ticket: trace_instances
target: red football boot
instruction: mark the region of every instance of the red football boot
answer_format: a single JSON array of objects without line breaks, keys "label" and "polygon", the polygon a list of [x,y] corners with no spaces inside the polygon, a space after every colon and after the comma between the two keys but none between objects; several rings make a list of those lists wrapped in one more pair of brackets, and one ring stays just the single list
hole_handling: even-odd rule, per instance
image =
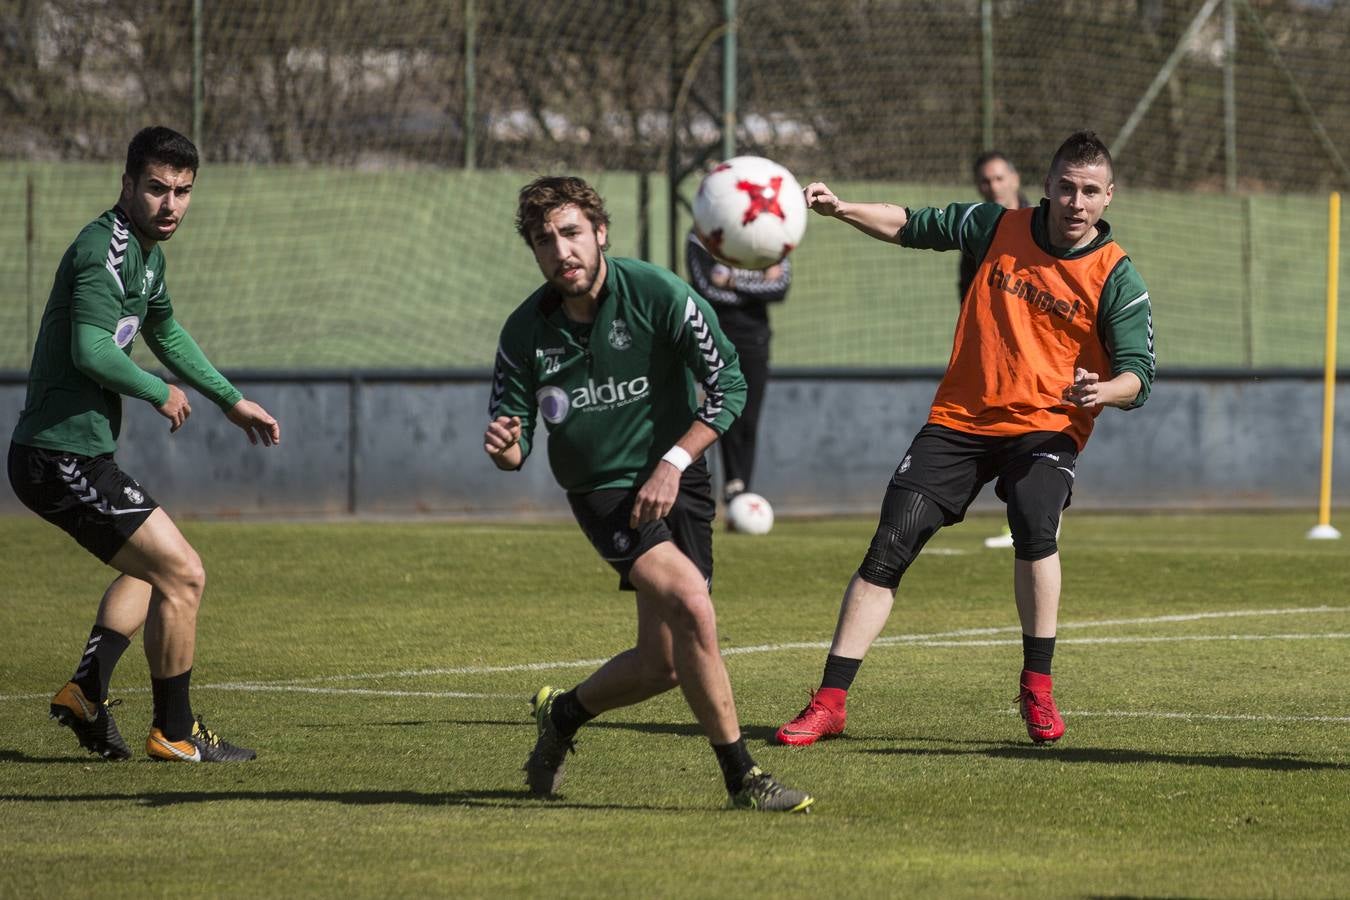
[{"label": "red football boot", "polygon": [[1065,726],[1052,695],[1053,683],[1051,676],[1023,670],[1020,678],[1019,693],[1016,701],[1019,705],[1021,716],[1025,722],[1029,736],[1037,744],[1057,741],[1063,734]]},{"label": "red football boot", "polygon": [[810,702],[796,717],[778,729],[775,736],[777,742],[784,745],[801,746],[810,745],[821,739],[836,736],[843,732],[846,720],[845,698],[847,693],[843,690],[822,688],[812,694]]}]

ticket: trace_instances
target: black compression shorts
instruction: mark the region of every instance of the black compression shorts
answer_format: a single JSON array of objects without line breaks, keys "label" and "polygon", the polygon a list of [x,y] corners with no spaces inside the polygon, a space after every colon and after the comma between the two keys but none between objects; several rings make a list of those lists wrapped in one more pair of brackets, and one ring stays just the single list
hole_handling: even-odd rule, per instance
[{"label": "black compression shorts", "polygon": [[11,443],[8,458],[9,480],[18,498],[39,516],[70,534],[83,547],[105,563],[109,562],[159,505],[140,484],[118,467],[111,453],[93,457]]},{"label": "black compression shorts", "polygon": [[670,513],[662,519],[644,524],[635,529],[629,527],[629,520],[639,487],[603,489],[581,494],[571,493],[567,496],[577,522],[598,552],[620,575],[619,590],[635,590],[628,577],[634,563],[643,553],[662,542],[671,541],[695,564],[711,588],[713,568],[712,545],[712,527],[715,511],[708,468],[704,457],[689,465],[681,477],[679,494]]}]

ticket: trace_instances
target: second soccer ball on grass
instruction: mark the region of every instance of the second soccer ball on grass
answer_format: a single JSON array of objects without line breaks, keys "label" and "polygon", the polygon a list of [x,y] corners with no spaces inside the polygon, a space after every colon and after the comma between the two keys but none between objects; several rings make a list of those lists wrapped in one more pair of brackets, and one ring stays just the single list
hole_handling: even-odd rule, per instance
[{"label": "second soccer ball on grass", "polygon": [[732,498],[727,507],[727,519],[734,532],[756,535],[767,534],[774,524],[774,513],[772,507],[764,497],[750,492],[742,492]]},{"label": "second soccer ball on grass", "polygon": [[790,172],[781,165],[762,157],[740,156],[721,163],[704,178],[694,199],[693,210],[695,229],[701,241],[714,256],[732,266],[744,269],[764,269],[780,261],[800,243],[806,227],[807,211],[802,189]]}]

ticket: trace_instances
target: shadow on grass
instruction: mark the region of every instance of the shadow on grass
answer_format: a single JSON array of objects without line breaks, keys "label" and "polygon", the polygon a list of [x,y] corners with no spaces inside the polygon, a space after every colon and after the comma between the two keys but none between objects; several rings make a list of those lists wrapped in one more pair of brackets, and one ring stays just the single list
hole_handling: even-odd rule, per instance
[{"label": "shadow on grass", "polygon": [[45,757],[32,756],[17,750],[10,750],[0,749],[0,763],[6,762],[36,764],[67,764],[90,765],[117,765],[92,754],[79,756]]},{"label": "shadow on grass", "polygon": [[[585,725],[579,734],[584,735],[586,731],[604,729],[630,731],[649,734],[658,734],[706,738],[703,728],[695,723],[642,723],[594,720]],[[742,724],[741,728],[742,736],[748,741],[766,741],[772,738],[775,732],[774,728],[765,726],[747,725]]]},{"label": "shadow on grass", "polygon": [[[453,725],[469,724],[460,720],[450,719],[428,719],[422,720],[387,721],[373,722],[324,722],[296,723],[293,727],[298,729],[315,730],[337,730],[344,731],[363,728],[448,726]],[[504,721],[484,721],[472,724],[495,725],[522,724],[519,722],[509,723]]]},{"label": "shadow on grass", "polygon": [[1105,748],[1080,748],[1061,745],[1042,747],[1015,742],[941,741],[934,738],[899,739],[901,743],[915,741],[966,745],[941,747],[890,747],[865,749],[857,752],[880,755],[937,756],[981,756],[994,759],[1037,760],[1060,763],[1143,764],[1157,763],[1174,765],[1279,771],[1327,770],[1350,770],[1350,764],[1311,759],[1291,754],[1267,754],[1248,756],[1229,754],[1174,753],[1133,749]]},{"label": "shadow on grass", "polygon": [[[346,723],[318,723],[298,724],[297,728],[320,729],[346,729],[380,727],[475,726],[508,727],[522,729],[522,734],[532,734],[534,725],[532,719],[525,718],[513,720],[447,719]],[[605,730],[616,730],[690,737],[705,737],[704,732],[698,724],[690,722],[653,723],[626,722],[597,719],[585,724],[579,733],[583,737],[588,733]],[[766,726],[742,725],[742,734],[748,740],[769,741],[775,732],[774,728]]]},{"label": "shadow on grass", "polygon": [[687,811],[681,808],[636,804],[614,804],[574,802],[563,796],[542,799],[522,790],[504,790],[425,792],[400,790],[308,791],[301,790],[241,791],[224,790],[217,792],[193,791],[167,791],[136,793],[100,792],[76,794],[0,794],[0,803],[95,803],[125,801],[149,808],[230,801],[263,802],[329,802],[352,806],[388,805],[447,806],[506,809],[566,809],[671,812]]}]

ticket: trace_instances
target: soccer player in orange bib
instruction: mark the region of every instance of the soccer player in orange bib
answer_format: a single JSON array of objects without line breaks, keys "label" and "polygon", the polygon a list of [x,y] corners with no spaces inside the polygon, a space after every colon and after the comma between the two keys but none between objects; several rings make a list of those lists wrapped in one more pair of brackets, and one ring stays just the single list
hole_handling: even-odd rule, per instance
[{"label": "soccer player in orange bib", "polygon": [[873,238],[913,248],[958,251],[976,261],[976,276],[962,302],[951,357],[926,421],[903,456],[886,489],[877,530],[862,563],[846,589],[821,684],[804,710],[775,733],[780,744],[806,745],[844,731],[847,693],[869,648],[886,623],[903,573],[938,528],[959,522],[983,486],[994,480],[997,496],[1005,502],[1014,544],[1014,592],[1023,635],[1023,664],[1016,698],[1029,735],[1036,744],[1059,740],[1065,729],[1053,697],[1051,675],[1061,583],[1056,533],[1061,513],[1070,502],[1076,462],[1103,407],[1136,408],[1146,401],[1155,371],[1150,299],[1142,279],[1102,217],[1114,194],[1113,164],[1108,149],[1093,132],[1078,132],[1066,139],[1053,156],[1040,206],[1011,211],[991,202],[913,209],[888,204],[844,202],[821,182],[805,188],[807,204],[819,214],[843,220]]}]

